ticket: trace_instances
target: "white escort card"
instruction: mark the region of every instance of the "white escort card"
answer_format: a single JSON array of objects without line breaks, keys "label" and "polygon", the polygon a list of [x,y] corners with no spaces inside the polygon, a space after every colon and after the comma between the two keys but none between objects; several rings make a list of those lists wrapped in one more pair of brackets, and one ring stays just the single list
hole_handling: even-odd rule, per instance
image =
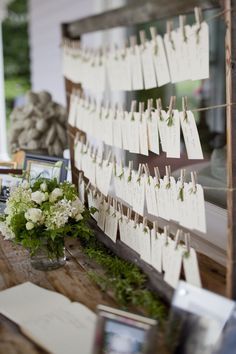
[{"label": "white escort card", "polygon": [[106,82],[111,90],[127,90],[125,91],[148,89],[164,85],[170,82],[174,83],[187,80],[199,80],[209,78],[209,29],[207,23],[200,18],[199,11],[195,10],[196,23],[191,26],[185,24],[185,16],[180,16],[180,22],[179,27],[174,30],[171,20],[167,22],[167,32],[162,39],[161,35],[157,35],[155,27],[150,27],[151,40],[146,40],[146,36],[145,31],[140,31],[141,45],[137,45],[137,39],[134,35],[130,37],[130,46],[123,45],[120,49],[112,44],[110,48],[102,49],[83,48],[79,45],[75,46],[76,42],[64,41],[62,49],[63,53],[63,65],[62,70],[65,77],[75,83],[81,83],[84,88],[96,92],[104,92],[107,88]]},{"label": "white escort card", "polygon": [[180,112],[180,119],[182,131],[183,132],[184,140],[187,152],[187,155],[189,159],[203,159],[203,154],[199,136],[197,128],[195,119],[193,113],[190,111],[182,111],[184,112]]}]

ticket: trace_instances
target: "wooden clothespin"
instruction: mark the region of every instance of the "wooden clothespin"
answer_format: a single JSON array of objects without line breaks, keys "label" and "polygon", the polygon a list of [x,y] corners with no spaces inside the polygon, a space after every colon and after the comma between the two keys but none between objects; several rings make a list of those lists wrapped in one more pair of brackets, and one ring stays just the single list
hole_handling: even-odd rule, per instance
[{"label": "wooden clothespin", "polygon": [[148,118],[151,118],[151,114],[153,106],[153,99],[151,98],[152,99],[148,99],[147,104],[147,108]]},{"label": "wooden clothespin", "polygon": [[128,169],[128,182],[130,182],[132,178],[133,163],[132,159],[130,162],[129,160]]},{"label": "wooden clothespin", "polygon": [[182,235],[182,230],[178,229],[175,237],[175,248],[176,250],[180,242]]},{"label": "wooden clothespin", "polygon": [[149,167],[147,163],[145,163],[144,165],[143,163],[145,174],[148,176],[146,177],[150,177],[150,172]]},{"label": "wooden clothespin", "polygon": [[157,32],[156,27],[152,26],[150,28],[150,32],[153,44],[153,50],[155,55],[157,54],[158,50],[157,34]]},{"label": "wooden clothespin", "polygon": [[188,253],[189,255],[191,246],[190,241],[190,233],[185,233],[185,241],[187,255]]},{"label": "wooden clothespin", "polygon": [[153,221],[153,229],[155,234],[155,238],[157,238],[158,229],[158,225],[157,221]]},{"label": "wooden clothespin", "polygon": [[172,36],[173,26],[173,22],[172,20],[168,20],[166,24],[166,28],[169,41],[173,50],[175,50],[175,47],[174,42]]},{"label": "wooden clothespin", "polygon": [[168,110],[167,117],[168,115],[167,122],[167,126],[170,127],[173,125],[173,110],[175,105],[176,97],[177,96],[171,96],[169,105]]},{"label": "wooden clothespin", "polygon": [[203,18],[202,13],[202,9],[199,7],[194,7],[194,9],[196,24],[197,24],[199,29],[201,28],[201,23]]},{"label": "wooden clothespin", "polygon": [[156,105],[160,120],[163,121],[162,110],[162,103],[161,98],[158,98],[156,101]]},{"label": "wooden clothespin", "polygon": [[164,226],[164,232],[165,240],[165,244],[168,245],[169,241],[169,225],[165,225],[167,226]]},{"label": "wooden clothespin", "polygon": [[118,203],[118,211],[120,214],[120,220],[124,219],[123,218],[124,212],[123,211],[123,207],[122,203]]},{"label": "wooden clothespin", "polygon": [[138,222],[139,224],[139,214],[137,213],[135,213],[134,218],[134,226],[136,229]]},{"label": "wooden clothespin", "polygon": [[112,150],[110,149],[107,156],[107,167],[109,165],[112,154]]},{"label": "wooden clothespin", "polygon": [[156,185],[159,189],[160,185],[160,174],[159,169],[156,165],[156,167],[154,167],[154,172],[156,180]]},{"label": "wooden clothespin", "polygon": [[129,222],[131,220],[132,212],[131,208],[127,208],[127,222]]},{"label": "wooden clothespin", "polygon": [[181,185],[183,185],[185,180],[185,176],[186,170],[185,169],[181,169],[180,174],[180,179]]},{"label": "wooden clothespin", "polygon": [[142,45],[142,48],[145,49],[146,47],[146,34],[144,30],[141,30],[139,31],[140,41]]},{"label": "wooden clothespin", "polygon": [[186,16],[184,15],[180,15],[179,18],[179,24],[183,39],[184,42],[188,41],[187,40],[186,32],[185,28],[186,22]]},{"label": "wooden clothespin", "polygon": [[145,232],[149,231],[147,229],[148,220],[147,222],[147,217],[143,217],[143,231]]},{"label": "wooden clothespin", "polygon": [[167,183],[170,184],[171,170],[171,169],[170,165],[166,166],[165,165],[165,170],[167,179]]},{"label": "wooden clothespin", "polygon": [[203,16],[202,17],[202,12],[201,8],[197,7],[195,7],[194,10],[196,23],[197,27],[196,31],[196,35],[197,45],[199,42],[199,33],[201,29],[201,24]]},{"label": "wooden clothespin", "polygon": [[191,176],[192,188],[193,193],[196,193],[197,188],[196,184],[197,184],[196,172],[191,172]]},{"label": "wooden clothespin", "polygon": [[144,102],[139,102],[139,109],[140,121],[142,121],[142,116],[144,112]]},{"label": "wooden clothespin", "polygon": [[110,211],[110,207],[112,203],[112,198],[109,194],[107,202],[107,210],[105,211],[109,212]]},{"label": "wooden clothespin", "polygon": [[136,100],[132,100],[131,105],[130,114],[131,112],[131,120],[134,120],[134,112],[136,111],[137,101]]},{"label": "wooden clothespin", "polygon": [[137,37],[133,35],[134,36],[130,36],[129,41],[130,39],[130,46],[132,49],[133,55],[135,52],[135,47],[137,44]]},{"label": "wooden clothespin", "polygon": [[185,97],[182,97],[182,107],[184,119],[185,120],[187,121],[187,117],[188,119],[187,114],[187,96],[183,96]]},{"label": "wooden clothespin", "polygon": [[90,191],[89,190],[91,186],[91,182],[89,181],[85,189],[86,191]]}]

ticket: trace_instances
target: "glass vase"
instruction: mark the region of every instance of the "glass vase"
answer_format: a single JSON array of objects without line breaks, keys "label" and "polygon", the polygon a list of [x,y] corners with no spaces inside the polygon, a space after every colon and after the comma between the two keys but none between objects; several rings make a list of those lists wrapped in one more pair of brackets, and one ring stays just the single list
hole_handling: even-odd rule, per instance
[{"label": "glass vase", "polygon": [[43,246],[39,247],[33,255],[31,255],[31,263],[32,267],[38,270],[46,271],[56,269],[61,267],[65,265],[66,261],[65,249],[64,244],[61,248],[60,251],[60,255],[53,255],[49,254],[48,250],[47,245],[41,245]]}]

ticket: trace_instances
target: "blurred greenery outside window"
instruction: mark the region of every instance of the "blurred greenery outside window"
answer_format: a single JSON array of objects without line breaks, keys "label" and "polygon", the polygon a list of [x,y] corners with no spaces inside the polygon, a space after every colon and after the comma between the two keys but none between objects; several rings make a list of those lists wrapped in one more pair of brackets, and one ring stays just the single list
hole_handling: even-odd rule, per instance
[{"label": "blurred greenery outside window", "polygon": [[23,96],[30,87],[30,68],[29,53],[28,30],[28,0],[15,0],[8,5],[8,18],[2,23],[3,37],[3,45],[4,65],[5,87],[6,108],[7,122],[7,129],[9,129],[10,123],[9,116],[13,108],[16,98]]}]

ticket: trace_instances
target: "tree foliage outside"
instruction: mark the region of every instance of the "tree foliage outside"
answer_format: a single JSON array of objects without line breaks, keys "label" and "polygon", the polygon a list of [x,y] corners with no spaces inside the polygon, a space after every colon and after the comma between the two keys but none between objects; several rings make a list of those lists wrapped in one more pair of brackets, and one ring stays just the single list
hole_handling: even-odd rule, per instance
[{"label": "tree foliage outside", "polygon": [[3,44],[4,64],[5,86],[6,103],[7,117],[8,117],[14,105],[15,98],[24,95],[26,91],[30,89],[30,69],[29,52],[28,29],[28,22],[27,18],[28,8],[28,0],[15,0],[8,5],[8,18],[4,21],[2,26],[3,34]]}]

